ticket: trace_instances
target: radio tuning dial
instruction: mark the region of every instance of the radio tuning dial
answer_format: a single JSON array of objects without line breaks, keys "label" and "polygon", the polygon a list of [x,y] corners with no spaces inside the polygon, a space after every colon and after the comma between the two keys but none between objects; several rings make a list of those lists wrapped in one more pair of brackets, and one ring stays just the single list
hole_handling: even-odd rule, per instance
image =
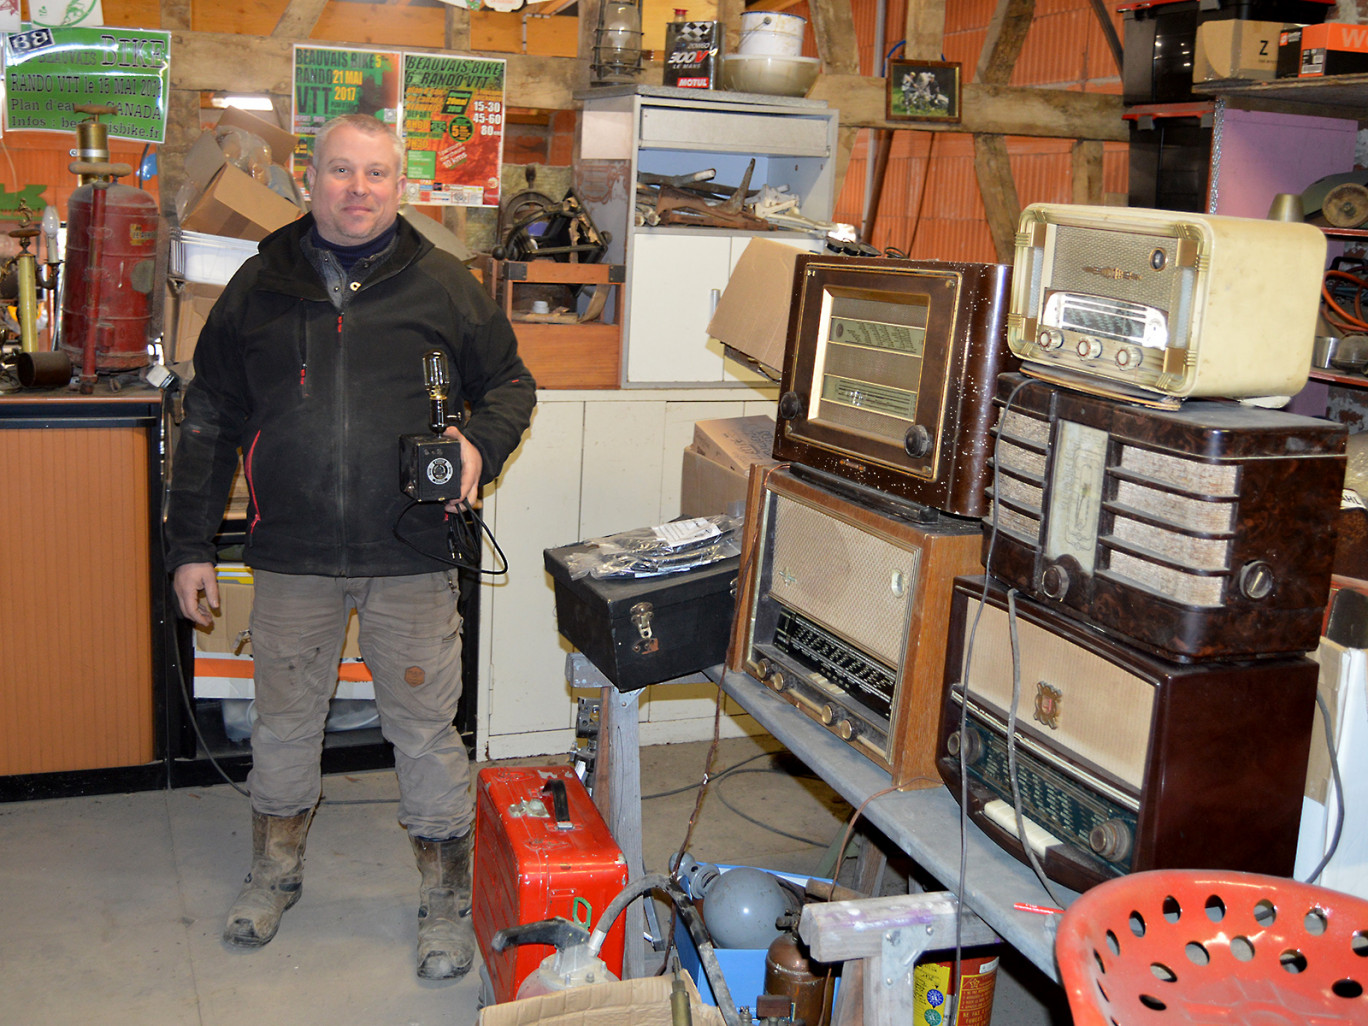
[{"label": "radio tuning dial", "polygon": [[781,417],[787,420],[794,419],[801,414],[803,405],[802,400],[798,393],[794,391],[787,391],[781,396],[778,402],[778,412]]},{"label": "radio tuning dial", "polygon": [[1272,568],[1268,563],[1260,560],[1247,563],[1241,570],[1239,576],[1239,585],[1241,593],[1251,600],[1261,600],[1268,597],[1274,589],[1275,580]]},{"label": "radio tuning dial", "polygon": [[781,692],[785,690],[787,686],[787,681],[784,674],[781,670],[775,669],[766,674],[764,681],[767,687],[776,692]]},{"label": "radio tuning dial", "polygon": [[1118,367],[1123,370],[1132,370],[1140,367],[1143,360],[1143,351],[1140,346],[1128,345],[1120,347],[1115,356],[1115,361]]},{"label": "radio tuning dial", "polygon": [[966,764],[971,765],[978,762],[982,755],[982,741],[978,734],[972,729],[968,729],[962,734],[959,730],[952,733],[946,738],[946,749],[952,757],[958,758],[962,747]]},{"label": "radio tuning dial", "polygon": [[904,440],[904,448],[908,455],[915,458],[920,458],[929,454],[931,450],[931,439],[929,431],[922,425],[916,424],[907,430]]},{"label": "radio tuning dial", "polygon": [[848,741],[852,740],[855,735],[855,731],[851,722],[846,719],[841,719],[832,728],[835,734],[843,740]]},{"label": "radio tuning dial", "polygon": [[827,703],[822,708],[820,712],[821,722],[825,725],[830,726],[836,721],[838,714],[837,708],[832,703]]},{"label": "radio tuning dial", "polygon": [[1102,354],[1103,347],[1100,340],[1085,337],[1078,340],[1076,347],[1077,354],[1082,358],[1087,359],[1098,359]]},{"label": "radio tuning dial", "polygon": [[1040,590],[1051,599],[1061,600],[1067,595],[1070,581],[1067,571],[1061,566],[1057,564],[1048,565],[1042,572]]},{"label": "radio tuning dial", "polygon": [[1049,351],[1053,351],[1062,348],[1064,341],[1062,332],[1057,329],[1051,328],[1044,328],[1038,333],[1037,342],[1042,349]]},{"label": "radio tuning dial", "polygon": [[1089,833],[1089,845],[1098,856],[1112,861],[1124,858],[1130,854],[1132,843],[1132,835],[1129,826],[1122,820],[1110,819],[1094,827]]}]

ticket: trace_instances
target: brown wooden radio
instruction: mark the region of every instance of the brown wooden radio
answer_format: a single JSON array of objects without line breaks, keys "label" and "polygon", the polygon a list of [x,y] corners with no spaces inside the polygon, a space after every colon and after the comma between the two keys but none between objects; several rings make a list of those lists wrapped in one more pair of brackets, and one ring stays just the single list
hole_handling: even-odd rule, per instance
[{"label": "brown wooden radio", "polygon": [[935,757],[950,588],[955,575],[979,571],[977,521],[953,517],[802,468],[753,470],[742,559],[747,563],[729,657],[730,667],[750,674],[890,773],[895,785],[938,786]]},{"label": "brown wooden radio", "polygon": [[993,383],[998,373],[1019,366],[1006,345],[1006,324],[1011,268],[995,264],[803,255],[797,260],[773,455],[960,516],[980,516],[986,510],[987,450]]},{"label": "brown wooden radio", "polygon": [[1191,400],[1172,412],[1075,392],[1012,373],[999,378],[993,454],[992,508],[984,523],[985,566],[989,575],[1167,658],[1183,660],[1242,659],[1313,651],[1318,643],[1335,550],[1335,527],[1345,472],[1346,427],[1326,421],[1232,402]]},{"label": "brown wooden radio", "polygon": [[[967,812],[982,830],[1023,862],[1030,845],[1047,876],[1078,891],[1125,873],[1154,869],[1204,868],[1287,875],[1293,870],[1318,680],[1318,664],[1304,656],[1243,663],[1178,663],[1156,658],[1021,595],[1009,608],[1008,589],[981,576],[954,581],[938,761],[940,773],[957,799],[961,799],[961,759],[967,770]],[[1014,633],[1019,686],[1013,689]]]}]

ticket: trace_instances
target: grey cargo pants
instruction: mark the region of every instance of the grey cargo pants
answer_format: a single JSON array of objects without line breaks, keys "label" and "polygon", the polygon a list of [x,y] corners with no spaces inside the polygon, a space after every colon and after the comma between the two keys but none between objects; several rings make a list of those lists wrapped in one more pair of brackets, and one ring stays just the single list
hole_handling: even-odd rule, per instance
[{"label": "grey cargo pants", "polygon": [[454,571],[396,577],[344,578],[281,574],[256,569],[251,631],[257,717],[252,730],[253,767],[247,779],[255,812],[287,817],[315,805],[321,793],[320,761],[326,721],[351,607],[358,611],[361,654],[373,678],[383,736],[393,745],[400,793],[399,818],[412,836],[441,839],[466,833],[473,819],[469,763],[464,744],[453,724],[461,689],[461,621],[457,608],[457,579]]}]

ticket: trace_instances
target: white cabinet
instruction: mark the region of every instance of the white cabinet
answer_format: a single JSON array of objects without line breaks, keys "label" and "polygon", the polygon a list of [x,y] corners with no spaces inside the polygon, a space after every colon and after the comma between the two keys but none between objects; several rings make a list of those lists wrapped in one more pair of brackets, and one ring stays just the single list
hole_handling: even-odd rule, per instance
[{"label": "white cabinet", "polygon": [[752,160],[751,190],[767,184],[798,199],[801,214],[818,221],[829,220],[833,212],[838,112],[816,101],[720,92],[704,95],[670,88],[624,87],[584,93],[575,188],[601,230],[611,233],[608,259],[626,264],[622,383],[625,387],[740,386],[757,378],[737,362],[725,360],[720,344],[709,339],[705,328],[733,267],[750,239],[760,235],[819,252],[823,245],[822,237],[787,231],[758,232],[698,225],[635,225],[636,184],[641,173],[674,177],[711,169],[715,185],[739,187]]},{"label": "white cabinet", "polygon": [[[622,530],[663,523],[679,515],[682,457],[697,420],[774,413],[776,388],[750,388],[631,391],[540,391],[531,431],[486,496],[484,516],[509,561],[508,574],[482,580],[477,745],[480,758],[526,757],[569,751],[574,742],[575,698],[565,679],[565,658],[571,649],[556,629],[552,586],[543,564],[543,550]],[[711,736],[715,686],[649,687],[641,705],[641,739],[647,744],[706,739]],[[729,720],[726,729],[731,737],[746,728]]]}]

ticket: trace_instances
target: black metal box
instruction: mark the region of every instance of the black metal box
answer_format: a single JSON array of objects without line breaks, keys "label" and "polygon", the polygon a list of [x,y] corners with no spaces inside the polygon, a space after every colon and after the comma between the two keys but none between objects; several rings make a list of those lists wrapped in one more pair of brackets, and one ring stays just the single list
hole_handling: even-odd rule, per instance
[{"label": "black metal box", "polygon": [[726,656],[735,605],[734,588],[740,561],[736,555],[701,568],[654,577],[626,579],[571,578],[567,556],[588,551],[590,546],[579,544],[544,550],[544,563],[553,580],[558,632],[579,650],[621,691],[634,691],[654,683],[675,679],[722,663]]}]

